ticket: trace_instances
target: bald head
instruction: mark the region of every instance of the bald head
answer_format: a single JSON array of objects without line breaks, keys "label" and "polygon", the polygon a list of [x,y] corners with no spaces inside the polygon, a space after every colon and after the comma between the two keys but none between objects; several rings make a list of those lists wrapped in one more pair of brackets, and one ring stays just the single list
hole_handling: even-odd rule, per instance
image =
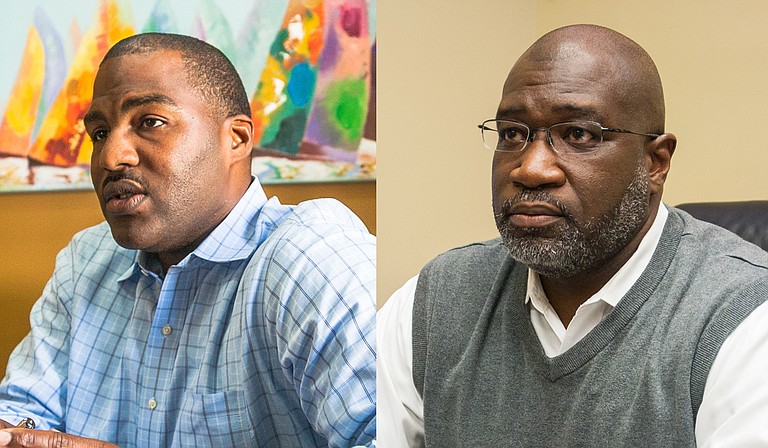
[{"label": "bald head", "polygon": [[646,51],[631,39],[615,31],[595,25],[573,25],[554,30],[541,37],[520,57],[511,70],[504,87],[504,94],[520,87],[521,83],[531,82],[530,77],[539,75],[543,72],[558,76],[589,80],[582,86],[586,89],[603,89],[611,93],[612,98],[625,115],[624,120],[630,121],[645,132],[663,133],[665,112],[662,84],[656,66]]}]

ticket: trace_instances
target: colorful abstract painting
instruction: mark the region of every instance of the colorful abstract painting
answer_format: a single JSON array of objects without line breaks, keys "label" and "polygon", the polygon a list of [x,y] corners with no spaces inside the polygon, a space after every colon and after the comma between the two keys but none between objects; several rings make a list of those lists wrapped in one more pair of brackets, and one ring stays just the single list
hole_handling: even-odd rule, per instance
[{"label": "colorful abstract painting", "polygon": [[375,117],[375,0],[100,0],[81,0],[76,9],[64,2],[33,0],[5,8],[0,20],[0,57],[5,62],[0,68],[0,191],[13,191],[90,188],[89,165],[92,147],[81,120],[89,107],[92,85],[100,59],[115,42],[134,33],[158,31],[193,35],[218,47],[228,56],[238,70],[251,97],[256,142],[252,159],[252,171],[265,183],[373,180],[376,168]]}]

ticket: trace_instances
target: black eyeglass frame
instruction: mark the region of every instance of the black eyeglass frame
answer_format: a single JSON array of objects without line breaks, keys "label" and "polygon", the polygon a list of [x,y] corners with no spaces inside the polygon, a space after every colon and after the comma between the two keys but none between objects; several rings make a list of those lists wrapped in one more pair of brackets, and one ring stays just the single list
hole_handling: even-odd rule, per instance
[{"label": "black eyeglass frame", "polygon": [[[568,124],[581,125],[585,124],[594,125],[600,129],[601,131],[599,144],[603,142],[603,132],[625,133],[635,135],[644,136],[648,138],[659,138],[661,134],[639,132],[618,128],[603,127],[599,122],[586,120],[584,121],[571,121],[556,123],[548,127],[544,127],[533,129],[526,124],[515,120],[495,119],[488,119],[477,125],[481,132],[481,138],[485,147],[494,151],[512,153],[522,152],[527,146],[527,144],[534,141],[537,133],[540,131],[544,131],[548,142],[551,148],[560,155],[561,152],[555,146],[550,132],[552,127]],[[499,123],[510,123],[524,127],[529,132],[521,149],[510,150],[498,149],[498,147],[492,148],[486,143],[483,133],[486,130],[498,133],[498,129],[494,129],[485,125],[490,122]],[[571,154],[584,154],[594,152],[600,148],[596,148],[585,151],[575,151]]]}]

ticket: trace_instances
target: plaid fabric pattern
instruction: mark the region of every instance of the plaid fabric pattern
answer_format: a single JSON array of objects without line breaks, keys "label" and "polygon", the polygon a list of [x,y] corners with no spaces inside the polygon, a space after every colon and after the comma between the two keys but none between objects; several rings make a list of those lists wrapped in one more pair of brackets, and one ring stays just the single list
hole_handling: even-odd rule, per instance
[{"label": "plaid fabric pattern", "polygon": [[0,387],[0,417],[13,423],[25,416],[33,417],[39,426],[117,443],[121,447],[257,447],[375,446],[375,241],[356,216],[337,201],[328,199],[287,206],[266,197],[256,181],[233,211],[192,254],[159,278],[155,260],[145,254],[116,246],[106,222],[78,233],[57,258],[55,272],[31,313],[32,331],[12,353],[7,374]]}]

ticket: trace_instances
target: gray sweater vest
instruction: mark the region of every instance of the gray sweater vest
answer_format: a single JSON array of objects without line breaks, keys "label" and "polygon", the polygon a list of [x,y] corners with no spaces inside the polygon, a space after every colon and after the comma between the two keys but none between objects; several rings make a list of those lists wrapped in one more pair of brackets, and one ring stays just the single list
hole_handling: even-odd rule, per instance
[{"label": "gray sweater vest", "polygon": [[414,382],[424,398],[425,446],[430,447],[677,447],[695,446],[694,424],[709,369],[723,341],[747,315],[768,298],[768,254],[722,229],[696,220],[673,208],[650,264],[613,311],[581,341],[560,356],[547,358],[531,324],[525,301],[527,268],[513,261],[499,240],[470,245],[444,253],[426,265],[419,276],[413,312]]}]

